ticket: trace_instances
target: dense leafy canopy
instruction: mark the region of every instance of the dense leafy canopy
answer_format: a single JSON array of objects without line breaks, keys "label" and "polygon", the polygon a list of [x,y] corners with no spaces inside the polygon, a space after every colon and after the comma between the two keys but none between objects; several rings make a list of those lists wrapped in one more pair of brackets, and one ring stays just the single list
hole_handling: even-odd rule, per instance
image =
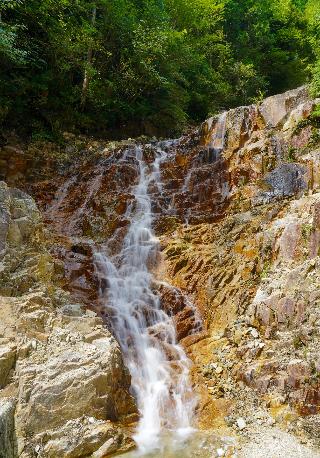
[{"label": "dense leafy canopy", "polygon": [[26,134],[37,136],[51,135],[65,129],[99,134],[110,133],[120,136],[144,133],[167,134],[175,133],[189,123],[196,122],[221,109],[254,101],[264,96],[298,86],[313,77],[312,87],[315,93],[320,92],[320,2],[316,0],[0,0],[0,123],[11,128],[23,128]]}]

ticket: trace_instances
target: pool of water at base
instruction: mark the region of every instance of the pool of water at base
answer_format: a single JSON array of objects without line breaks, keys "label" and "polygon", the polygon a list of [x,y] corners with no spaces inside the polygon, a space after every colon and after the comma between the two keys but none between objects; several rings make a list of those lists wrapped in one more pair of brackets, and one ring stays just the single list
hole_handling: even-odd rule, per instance
[{"label": "pool of water at base", "polygon": [[214,431],[196,431],[185,437],[179,437],[179,435],[167,433],[162,436],[158,447],[151,451],[145,451],[136,449],[117,456],[123,458],[213,458],[221,456],[226,458],[230,457],[234,458],[237,456],[235,450],[236,444],[236,440],[229,436],[217,436]]}]

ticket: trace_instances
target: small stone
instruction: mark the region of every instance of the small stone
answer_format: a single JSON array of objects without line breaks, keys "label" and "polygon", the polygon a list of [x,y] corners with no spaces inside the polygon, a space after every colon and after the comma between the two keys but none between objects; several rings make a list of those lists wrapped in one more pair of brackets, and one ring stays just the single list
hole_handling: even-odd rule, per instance
[{"label": "small stone", "polygon": [[221,340],[222,336],[218,334],[217,334],[213,336],[213,340],[216,341],[217,341]]},{"label": "small stone", "polygon": [[270,418],[267,420],[267,424],[271,426],[275,424],[276,422],[274,418]]},{"label": "small stone", "polygon": [[239,429],[240,430],[241,430],[245,429],[247,425],[246,424],[245,420],[242,418],[238,418],[236,421],[237,425]]},{"label": "small stone", "polygon": [[79,317],[84,315],[83,306],[80,304],[77,303],[73,304],[67,304],[62,307],[61,312],[65,315],[70,316]]},{"label": "small stone", "polygon": [[233,338],[235,343],[238,344],[240,343],[242,338],[242,334],[241,330],[236,330],[234,333],[234,338]]},{"label": "small stone", "polygon": [[252,328],[250,331],[250,332],[252,336],[252,337],[257,338],[259,337],[259,333],[258,332],[255,328]]},{"label": "small stone", "polygon": [[224,449],[220,448],[218,449],[217,450],[217,455],[218,457],[222,457],[226,454],[225,453]]},{"label": "small stone", "polygon": [[215,370],[215,371],[217,374],[221,374],[223,372],[223,368],[220,366],[218,366]]}]

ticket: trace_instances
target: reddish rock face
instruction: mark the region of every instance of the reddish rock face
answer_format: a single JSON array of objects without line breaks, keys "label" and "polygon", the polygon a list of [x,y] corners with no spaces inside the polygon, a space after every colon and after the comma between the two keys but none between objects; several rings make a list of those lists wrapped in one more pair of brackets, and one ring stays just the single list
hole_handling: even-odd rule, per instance
[{"label": "reddish rock face", "polygon": [[92,243],[87,243],[84,241],[79,241],[66,237],[57,237],[50,254],[59,259],[63,262],[64,270],[64,274],[63,285],[65,289],[71,292],[74,301],[79,302],[89,307],[96,303],[98,299],[98,283],[94,273],[93,263],[92,265],[93,248]]},{"label": "reddish rock face", "polygon": [[[70,292],[75,300],[95,309],[103,316],[107,317],[106,311],[99,301],[98,295],[99,285],[95,272],[93,256],[96,245],[105,244],[110,254],[116,254],[120,251],[128,223],[126,212],[128,206],[134,204],[131,188],[138,180],[138,165],[135,155],[135,144],[125,148],[110,152],[107,157],[91,165],[79,163],[77,168],[53,185],[47,181],[35,183],[32,188],[43,210],[46,223],[52,232],[55,242],[51,253],[62,261],[65,271],[63,285]],[[161,185],[152,184],[149,191],[152,197],[155,231],[160,235],[173,230],[191,215],[193,221],[213,220],[219,218],[227,204],[225,174],[226,166],[223,160],[213,160],[208,151],[196,146],[190,146],[191,138],[165,144],[147,145],[143,147],[144,160],[148,163],[153,163],[156,149],[163,148],[166,152],[167,158],[160,172]],[[177,288],[171,290],[163,285],[158,289],[164,309],[175,318],[178,340],[200,330],[193,305]]]},{"label": "reddish rock face", "polygon": [[305,303],[302,301],[296,301],[291,298],[285,297],[281,298],[278,296],[273,296],[258,304],[256,308],[256,318],[260,321],[263,326],[269,326],[275,324],[280,329],[286,329],[295,327],[303,322],[305,317]]},{"label": "reddish rock face", "polygon": [[281,394],[287,402],[293,406],[298,411],[300,415],[313,415],[320,412],[320,385],[308,364],[300,360],[295,360],[281,366],[275,362],[263,362],[262,364],[248,365],[242,368],[237,374],[238,379],[243,381],[247,385],[255,389],[259,394],[264,395],[270,391],[275,391]]},{"label": "reddish rock face", "polygon": [[290,142],[292,147],[297,149],[305,147],[309,142],[311,138],[312,134],[312,128],[313,127],[309,126],[307,128],[303,129],[301,129],[298,133],[293,136]]},{"label": "reddish rock face", "polygon": [[167,312],[169,316],[173,316],[176,326],[178,340],[181,340],[188,336],[202,331],[202,323],[200,317],[192,303],[185,294],[184,294],[177,288],[175,288],[168,284],[160,284],[158,288],[160,295],[162,308]]},{"label": "reddish rock face", "polygon": [[[155,232],[160,239],[162,255],[149,263],[158,280],[167,279],[176,287],[169,287],[162,283],[153,285],[161,298],[163,309],[175,319],[178,338],[188,343],[188,349],[201,348],[208,359],[216,355],[190,333],[201,330],[196,313],[188,298],[192,299],[205,319],[204,328],[208,330],[200,335],[205,339],[223,335],[228,344],[221,362],[224,375],[243,382],[265,396],[279,395],[304,414],[319,411],[318,370],[314,364],[315,360],[320,299],[319,288],[320,205],[318,196],[320,183],[319,141],[309,116],[315,103],[309,100],[305,87],[269,98],[259,106],[239,107],[205,122],[200,129],[177,140],[140,145],[146,162],[151,165],[158,148],[168,154],[159,171],[159,183],[150,185]],[[42,209],[50,234],[55,240],[53,254],[61,260],[65,269],[63,285],[73,296],[75,300],[94,308],[106,317],[107,313],[98,298],[98,284],[93,263],[93,254],[96,246],[104,246],[110,254],[119,253],[128,227],[127,209],[134,204],[131,188],[137,181],[138,169],[134,151],[137,144],[106,145],[101,142],[87,142],[78,153],[67,154],[73,161],[63,162],[59,155],[52,161],[32,157],[32,152],[14,152],[13,159],[5,160],[5,175],[17,184],[26,173],[28,190],[32,192]],[[305,353],[310,356],[306,364],[291,362],[303,358]],[[253,325],[259,337],[251,330],[243,331]],[[235,362],[235,367],[229,370],[228,361]],[[1,151],[0,162],[8,154]]]}]

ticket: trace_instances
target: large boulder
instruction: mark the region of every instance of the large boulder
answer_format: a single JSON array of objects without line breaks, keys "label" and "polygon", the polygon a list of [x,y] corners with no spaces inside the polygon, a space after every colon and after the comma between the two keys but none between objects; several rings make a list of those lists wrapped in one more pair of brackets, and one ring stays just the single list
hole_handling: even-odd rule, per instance
[{"label": "large boulder", "polygon": [[[118,436],[121,432],[110,425],[110,421],[118,421],[135,412],[134,401],[129,393],[130,377],[124,366],[119,346],[113,337],[104,327],[101,319],[91,313],[76,317],[59,313],[55,314],[46,312],[36,332],[36,338],[32,338],[32,324],[35,325],[35,307],[38,301],[36,296],[30,295],[20,309],[25,311],[18,321],[18,333],[23,332],[28,339],[28,343],[19,348],[20,357],[17,361],[16,374],[19,380],[19,395],[15,418],[19,449],[27,457],[31,450],[40,446],[50,450],[64,450],[63,442],[67,440],[70,424],[74,422],[78,429],[88,423],[88,418],[92,418],[88,434],[90,436],[97,434],[99,439],[93,441],[91,452],[102,445],[103,438],[110,439],[111,431],[116,430]],[[85,456],[86,447],[80,448],[80,438],[73,441],[68,440],[68,451],[62,456]],[[43,456],[54,456],[51,452]],[[34,312],[28,313],[31,308]]]},{"label": "large boulder", "polygon": [[70,421],[61,429],[53,431],[49,430],[44,434],[49,439],[43,449],[43,455],[47,458],[55,458],[59,456],[66,458],[76,458],[86,456],[91,456],[94,458],[103,458],[119,451],[119,449],[124,452],[133,447],[133,441],[127,437],[116,427],[109,422],[105,422],[97,420],[92,417],[86,417],[85,420],[81,419]]},{"label": "large boulder", "polygon": [[282,126],[287,119],[288,115],[296,108],[301,104],[309,100],[308,88],[305,85],[296,89],[288,91],[287,92],[269,97],[263,101],[259,108],[261,114],[267,127],[274,128]]},{"label": "large boulder", "polygon": [[19,190],[10,188],[3,182],[0,182],[0,255],[3,255],[5,247],[16,247],[26,242],[32,238],[35,238],[41,219],[40,213],[31,197],[25,193]]},{"label": "large boulder", "polygon": [[307,190],[308,186],[308,180],[306,167],[299,164],[289,163],[283,163],[267,174],[264,179],[267,184],[270,188],[270,192],[264,193],[270,197],[276,197],[281,198],[289,196],[297,195]]},{"label": "large boulder", "polygon": [[16,347],[9,343],[4,344],[0,345],[0,389],[4,387],[7,383],[8,377],[9,379],[10,372],[13,368],[15,363],[16,353]]}]

